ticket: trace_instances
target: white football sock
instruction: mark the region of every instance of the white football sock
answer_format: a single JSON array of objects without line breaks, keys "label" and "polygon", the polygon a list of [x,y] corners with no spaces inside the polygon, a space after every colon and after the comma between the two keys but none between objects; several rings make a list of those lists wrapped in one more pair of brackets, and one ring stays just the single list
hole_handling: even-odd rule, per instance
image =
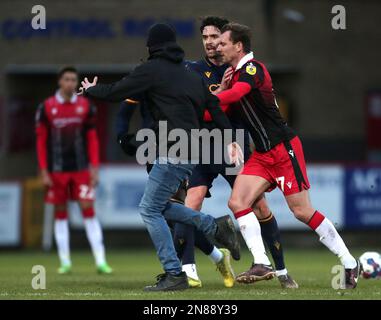
[{"label": "white football sock", "polygon": [[357,265],[356,259],[349,253],[349,251],[341,237],[338,233],[336,229],[329,219],[325,218],[321,223],[315,230],[319,236],[319,240],[333,253],[338,256],[342,263],[346,269],[354,269]]},{"label": "white football sock", "polygon": [[213,250],[208,256],[215,264],[219,263],[223,258],[223,254],[218,248],[214,246]]},{"label": "white football sock", "polygon": [[101,227],[97,218],[93,217],[94,218],[85,218],[84,221],[85,228],[87,237],[89,241],[91,248],[93,254],[95,259],[96,265],[98,266],[105,263],[106,262],[105,257],[105,250],[103,242],[103,237]]},{"label": "white football sock", "polygon": [[199,280],[199,278],[197,272],[196,265],[194,264],[186,264],[182,266],[182,271],[186,273],[188,277],[198,280]]},{"label": "white football sock", "polygon": [[252,254],[254,259],[255,264],[272,265],[267,256],[266,252],[262,238],[261,234],[261,230],[259,222],[257,218],[253,212],[244,215],[238,218],[237,219],[242,235],[245,241],[248,248]]},{"label": "white football sock", "polygon": [[287,269],[285,268],[281,270],[276,270],[276,272],[275,272],[277,277],[284,275],[287,275],[288,273]]},{"label": "white football sock", "polygon": [[54,229],[54,233],[57,246],[58,253],[61,265],[71,265],[70,253],[69,240],[69,231],[68,220],[66,219],[57,219],[55,220]]}]

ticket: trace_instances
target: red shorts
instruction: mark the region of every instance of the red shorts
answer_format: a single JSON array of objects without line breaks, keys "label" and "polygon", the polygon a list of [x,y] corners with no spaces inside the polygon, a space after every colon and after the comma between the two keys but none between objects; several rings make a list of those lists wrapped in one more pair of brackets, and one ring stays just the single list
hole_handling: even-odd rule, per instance
[{"label": "red shorts", "polygon": [[302,145],[300,140],[298,137],[294,137],[290,142],[282,142],[269,151],[264,153],[254,152],[245,164],[241,174],[259,176],[267,180],[271,185],[268,192],[272,191],[277,186],[281,189],[285,196],[297,193],[303,190],[308,190],[310,187],[306,171],[306,167]]},{"label": "red shorts", "polygon": [[90,185],[90,174],[88,170],[82,170],[84,171],[66,172],[55,172],[49,173],[53,183],[52,187],[48,188],[45,199],[46,202],[54,204],[61,204],[65,203],[69,200],[77,201],[81,200],[88,201],[94,201],[95,194],[95,190]]}]

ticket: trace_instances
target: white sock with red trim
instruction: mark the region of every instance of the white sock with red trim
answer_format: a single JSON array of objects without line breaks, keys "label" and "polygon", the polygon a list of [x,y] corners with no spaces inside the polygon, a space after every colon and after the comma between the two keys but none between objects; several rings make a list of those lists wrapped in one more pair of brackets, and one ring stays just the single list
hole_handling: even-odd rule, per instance
[{"label": "white sock with red trim", "polygon": [[344,242],[334,226],[331,221],[318,211],[316,210],[314,214],[308,223],[308,224],[319,236],[320,242],[324,244],[331,252],[338,256],[341,262],[346,269],[354,269],[357,265],[357,261],[350,253]]},{"label": "white sock with red trim", "polygon": [[105,254],[105,247],[104,249],[102,230],[98,220],[96,217],[92,217],[94,218],[85,218],[84,221],[85,228],[87,236],[88,239],[95,259],[96,265],[99,266],[105,263],[106,263]]},{"label": "white sock with red trim", "polygon": [[61,265],[71,265],[70,253],[69,240],[69,232],[68,219],[55,219],[54,229],[54,233],[58,252],[59,257]]},{"label": "white sock with red trim", "polygon": [[234,214],[238,222],[240,229],[242,235],[245,241],[248,248],[252,254],[254,259],[254,263],[257,264],[272,265],[267,256],[266,252],[262,238],[261,234],[261,230],[259,222],[252,209],[253,208],[250,208],[237,212]]}]

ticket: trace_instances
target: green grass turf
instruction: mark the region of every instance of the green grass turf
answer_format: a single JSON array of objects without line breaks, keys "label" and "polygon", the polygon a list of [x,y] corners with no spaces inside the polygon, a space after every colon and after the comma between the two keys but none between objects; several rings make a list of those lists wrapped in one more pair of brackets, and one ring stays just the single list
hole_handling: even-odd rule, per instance
[{"label": "green grass turf", "polygon": [[[296,290],[285,290],[280,288],[278,280],[264,281],[251,285],[243,285],[237,284],[231,289],[224,288],[219,274],[209,259],[197,252],[198,271],[203,283],[203,288],[173,293],[146,293],[142,291],[143,287],[154,282],[154,276],[162,271],[153,250],[108,251],[108,261],[115,271],[113,275],[97,275],[94,268],[92,257],[89,251],[74,251],[72,255],[73,265],[73,273],[69,275],[59,275],[55,272],[58,265],[58,259],[55,253],[28,252],[24,251],[0,252],[0,299],[172,299],[381,299],[381,280],[360,280],[357,290],[339,292],[331,288],[331,267],[337,263],[337,259],[325,250],[306,251],[302,250],[288,250],[286,254],[286,261],[289,272],[298,281],[300,288]],[[31,283],[33,275],[31,271],[33,265],[43,265],[46,269],[46,290],[32,290]],[[236,273],[244,271],[250,266],[250,255],[244,251],[241,261],[232,263]],[[364,251],[355,251],[354,254],[360,254]]]}]

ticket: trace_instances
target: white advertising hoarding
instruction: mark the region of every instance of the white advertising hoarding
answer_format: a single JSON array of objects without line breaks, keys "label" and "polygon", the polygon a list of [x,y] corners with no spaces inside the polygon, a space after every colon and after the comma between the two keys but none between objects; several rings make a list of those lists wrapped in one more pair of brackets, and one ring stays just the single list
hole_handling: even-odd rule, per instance
[{"label": "white advertising hoarding", "polygon": [[[132,166],[103,166],[100,171],[100,184],[97,191],[96,206],[96,212],[103,226],[107,228],[140,228],[144,227],[143,223],[138,211],[138,205],[144,190],[145,184],[148,176],[144,167]],[[340,229],[343,224],[343,198],[344,170],[341,166],[311,165],[307,168],[311,185],[310,193],[313,206],[327,216]],[[230,213],[227,203],[231,190],[228,184],[222,177],[218,177],[215,181],[211,190],[212,197],[205,200],[202,211],[217,217]],[[280,228],[298,230],[307,228],[304,224],[296,220],[288,208],[282,193],[276,188],[272,193],[266,193],[270,208],[277,218]],[[82,219],[77,206],[72,203],[71,210],[71,221],[74,226],[82,226]]]},{"label": "white advertising hoarding", "polygon": [[[343,196],[344,170],[341,166],[310,165],[308,168],[308,175],[311,186],[310,193],[312,203],[315,208],[326,215],[340,229],[343,224]],[[291,229],[289,230],[307,229],[306,225],[296,220],[288,207],[282,192],[277,188],[270,193],[266,193],[266,197],[270,208],[275,215],[281,229]],[[230,213],[227,203],[230,193],[230,187],[222,177],[218,177],[214,183],[211,191],[212,197],[205,200],[203,207],[203,212],[218,216]]]},{"label": "white advertising hoarding", "polygon": [[[99,173],[100,182],[97,188],[95,207],[96,213],[103,227],[108,228],[143,228],[144,225],[138,210],[138,205],[143,194],[146,181],[148,177],[145,167],[141,166],[124,166],[112,165],[110,166],[102,166]],[[71,202],[70,207],[70,217],[73,227],[82,226],[82,218],[77,205]]]},{"label": "white advertising hoarding", "polygon": [[20,244],[21,234],[20,235],[21,209],[21,187],[19,183],[14,182],[8,182],[4,183],[0,183],[0,246],[15,246]]},{"label": "white advertising hoarding", "polygon": [[[336,227],[340,229],[343,225],[343,221],[344,173],[344,169],[339,166],[328,166],[310,165],[308,168],[308,176],[311,187],[309,191],[312,204],[314,208],[322,213],[329,218]],[[275,214],[280,227],[286,229],[308,229],[307,226],[296,219],[288,208],[282,193],[278,189],[266,194],[270,207]]]}]

